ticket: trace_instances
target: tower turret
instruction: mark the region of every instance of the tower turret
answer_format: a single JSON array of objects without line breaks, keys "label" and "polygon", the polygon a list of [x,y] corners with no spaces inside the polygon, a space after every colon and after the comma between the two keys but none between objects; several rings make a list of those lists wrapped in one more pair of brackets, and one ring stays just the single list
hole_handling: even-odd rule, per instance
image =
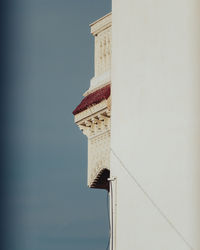
[{"label": "tower turret", "polygon": [[109,189],[109,185],[107,180],[110,174],[110,127],[111,105],[110,87],[111,83],[111,27],[112,23],[111,18],[111,13],[90,24],[92,34],[95,40],[95,63],[94,76],[91,80],[89,89],[83,94],[84,98],[73,112],[75,118],[75,122],[83,133],[87,136],[88,140],[88,186],[92,188]]}]

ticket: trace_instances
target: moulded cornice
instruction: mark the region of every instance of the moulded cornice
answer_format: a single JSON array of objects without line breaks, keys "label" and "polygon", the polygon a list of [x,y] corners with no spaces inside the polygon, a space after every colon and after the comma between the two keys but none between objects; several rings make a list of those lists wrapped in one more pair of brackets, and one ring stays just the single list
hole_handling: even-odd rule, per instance
[{"label": "moulded cornice", "polygon": [[101,32],[109,27],[111,27],[112,23],[112,13],[110,13],[101,18],[91,24],[90,23],[91,31],[91,32],[94,36]]},{"label": "moulded cornice", "polygon": [[75,115],[75,123],[77,123],[83,120],[83,119],[87,119],[88,117],[92,116],[101,111],[107,108],[108,104],[107,106],[107,100],[104,100],[98,104],[94,105],[79,113]]}]

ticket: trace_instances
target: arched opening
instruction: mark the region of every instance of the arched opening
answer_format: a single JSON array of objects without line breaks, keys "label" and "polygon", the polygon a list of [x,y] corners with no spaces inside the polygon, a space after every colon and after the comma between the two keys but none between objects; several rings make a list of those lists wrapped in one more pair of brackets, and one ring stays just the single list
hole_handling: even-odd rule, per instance
[{"label": "arched opening", "polygon": [[105,190],[109,191],[109,184],[108,179],[110,176],[110,170],[106,169],[108,168],[103,168],[105,169],[102,169],[99,173],[90,187],[92,188],[103,189],[107,189]]}]

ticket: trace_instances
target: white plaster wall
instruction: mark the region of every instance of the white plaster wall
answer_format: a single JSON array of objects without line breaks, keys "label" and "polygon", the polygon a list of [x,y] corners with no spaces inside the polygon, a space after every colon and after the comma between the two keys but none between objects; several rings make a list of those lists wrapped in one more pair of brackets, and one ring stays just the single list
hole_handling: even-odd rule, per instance
[{"label": "white plaster wall", "polygon": [[[200,250],[200,205],[199,201],[200,193],[200,0],[113,0],[112,23],[113,40],[112,55],[112,113],[111,136],[111,147],[148,194],[169,219],[194,250]],[[116,250],[186,250],[191,249],[186,244],[159,213],[137,185],[120,164],[112,153],[111,162],[111,174],[117,177],[117,208],[116,231],[117,235]]]}]

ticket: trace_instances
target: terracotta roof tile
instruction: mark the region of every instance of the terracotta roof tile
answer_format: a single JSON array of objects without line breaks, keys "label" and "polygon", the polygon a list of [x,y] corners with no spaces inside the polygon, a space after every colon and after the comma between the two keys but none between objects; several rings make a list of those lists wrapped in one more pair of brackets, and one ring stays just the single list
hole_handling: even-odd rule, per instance
[{"label": "terracotta roof tile", "polygon": [[109,98],[110,94],[110,84],[106,86],[100,89],[99,89],[85,97],[81,102],[76,108],[73,112],[74,116],[75,115],[85,110],[89,107],[93,105],[97,104],[104,100]]}]

